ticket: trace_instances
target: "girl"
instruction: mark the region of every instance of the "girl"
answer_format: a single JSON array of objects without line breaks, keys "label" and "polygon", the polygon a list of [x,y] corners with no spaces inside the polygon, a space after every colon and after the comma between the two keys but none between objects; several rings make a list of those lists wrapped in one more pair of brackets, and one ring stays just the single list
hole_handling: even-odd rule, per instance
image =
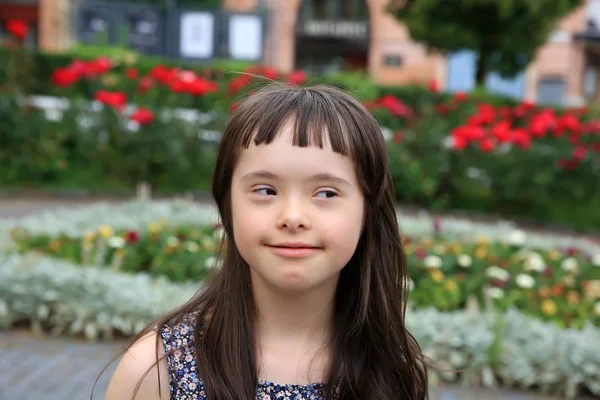
[{"label": "girl", "polygon": [[427,371],[424,355],[404,324],[407,293],[408,271],[394,206],[394,190],[388,168],[385,143],[376,119],[356,100],[331,86],[291,87],[274,84],[247,97],[232,116],[220,142],[211,190],[225,230],[223,263],[195,298],[142,331],[125,353],[111,381],[105,399],[198,399],[221,400],[262,399],[337,399],[420,400],[428,398]]}]

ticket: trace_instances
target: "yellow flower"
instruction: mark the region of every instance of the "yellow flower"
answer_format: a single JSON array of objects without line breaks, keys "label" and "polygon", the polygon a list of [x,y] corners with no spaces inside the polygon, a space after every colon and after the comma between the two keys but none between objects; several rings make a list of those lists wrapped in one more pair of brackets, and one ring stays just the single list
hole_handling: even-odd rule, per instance
[{"label": "yellow flower", "polygon": [[458,254],[462,252],[462,247],[460,243],[452,243],[449,248],[449,252],[453,254]]},{"label": "yellow flower", "polygon": [[454,280],[448,280],[444,282],[444,287],[448,292],[452,293],[454,293],[458,290],[458,286]]},{"label": "yellow flower", "polygon": [[84,235],[83,239],[85,243],[89,243],[93,242],[96,237],[96,232],[89,232]]},{"label": "yellow flower", "polygon": [[551,299],[545,299],[542,303],[541,308],[542,312],[546,315],[548,316],[552,316],[556,314],[557,310],[557,306],[555,302]]},{"label": "yellow flower", "polygon": [[50,250],[54,251],[55,252],[59,250],[61,246],[61,241],[57,239],[50,242],[49,245]]},{"label": "yellow flower", "polygon": [[565,275],[563,279],[564,284],[569,287],[574,287],[576,283],[575,277],[571,275]]},{"label": "yellow flower", "polygon": [[157,221],[155,222],[153,222],[149,223],[148,227],[148,231],[152,234],[156,234],[160,232],[162,230],[163,226],[161,222]]},{"label": "yellow flower", "polygon": [[587,299],[591,300],[600,299],[600,280],[591,280],[584,283],[584,292]]},{"label": "yellow flower", "polygon": [[435,246],[434,247],[434,252],[438,254],[446,254],[448,248],[444,245],[443,244],[439,244]]},{"label": "yellow flower", "polygon": [[560,257],[560,252],[554,249],[553,249],[548,252],[548,257],[553,261],[557,261]]},{"label": "yellow flower", "polygon": [[431,272],[431,277],[433,281],[437,283],[441,282],[444,278],[444,273],[438,269],[433,269]]},{"label": "yellow flower", "polygon": [[482,260],[487,256],[488,252],[486,247],[480,246],[476,249],[475,253],[475,257],[478,259]]},{"label": "yellow flower", "polygon": [[431,239],[432,238],[426,238],[421,241],[423,242],[421,242],[424,247],[428,247],[432,246],[433,242]]},{"label": "yellow flower", "polygon": [[567,301],[567,303],[571,305],[575,305],[579,303],[580,301],[580,296],[578,292],[572,290],[568,292],[566,297]]},{"label": "yellow flower", "polygon": [[477,239],[477,243],[481,245],[488,245],[490,242],[490,238],[484,235],[479,235]]},{"label": "yellow flower", "polygon": [[113,236],[114,233],[112,228],[110,226],[106,225],[101,225],[98,229],[99,234],[105,239],[109,239],[108,238]]},{"label": "yellow flower", "polygon": [[197,229],[193,229],[190,234],[190,238],[193,239],[197,240],[201,238],[202,238],[203,235],[201,231]]},{"label": "yellow flower", "polygon": [[216,246],[213,240],[209,238],[206,238],[202,240],[202,246],[205,250],[210,251],[214,251]]}]

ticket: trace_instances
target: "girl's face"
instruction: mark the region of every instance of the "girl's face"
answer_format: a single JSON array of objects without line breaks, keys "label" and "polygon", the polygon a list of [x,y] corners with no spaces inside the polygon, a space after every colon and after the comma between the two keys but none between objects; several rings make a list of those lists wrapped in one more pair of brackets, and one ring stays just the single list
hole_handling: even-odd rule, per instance
[{"label": "girl's face", "polygon": [[249,265],[254,286],[259,285],[278,290],[299,292],[325,286],[336,286],[340,272],[351,258],[357,246],[362,231],[363,221],[364,198],[351,159],[333,151],[327,141],[322,148],[292,146],[292,129],[288,126],[270,144],[257,146],[252,142],[249,148],[242,151],[233,175],[231,192],[234,239],[240,253]]}]

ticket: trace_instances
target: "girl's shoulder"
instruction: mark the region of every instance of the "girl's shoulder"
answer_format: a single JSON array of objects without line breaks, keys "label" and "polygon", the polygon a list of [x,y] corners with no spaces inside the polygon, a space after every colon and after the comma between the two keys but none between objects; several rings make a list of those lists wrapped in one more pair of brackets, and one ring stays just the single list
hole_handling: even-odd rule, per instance
[{"label": "girl's shoulder", "polygon": [[169,392],[169,384],[167,376],[167,365],[164,359],[164,351],[156,331],[152,330],[128,347],[123,355],[112,377],[105,396],[105,400],[128,399],[151,399],[168,398]]}]

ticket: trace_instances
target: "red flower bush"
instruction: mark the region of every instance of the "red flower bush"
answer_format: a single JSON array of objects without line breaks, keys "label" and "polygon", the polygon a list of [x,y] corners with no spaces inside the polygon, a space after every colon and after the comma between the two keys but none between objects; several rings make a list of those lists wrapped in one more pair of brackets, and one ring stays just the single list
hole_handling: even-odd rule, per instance
[{"label": "red flower bush", "polygon": [[138,108],[132,115],[130,119],[140,124],[141,125],[147,125],[153,122],[154,120],[154,114],[149,110],[145,108]]},{"label": "red flower bush", "polygon": [[135,68],[128,68],[126,71],[126,77],[130,80],[137,80],[139,77],[139,71]]},{"label": "red flower bush", "polygon": [[24,21],[20,20],[9,20],[6,24],[6,30],[15,38],[19,41],[23,42],[27,36],[28,32],[28,26]]},{"label": "red flower bush", "polygon": [[120,110],[126,105],[127,99],[125,93],[121,92],[112,92],[104,90],[98,90],[95,95],[95,100],[110,107]]},{"label": "red flower bush", "polygon": [[59,68],[53,71],[51,76],[51,80],[52,84],[58,87],[64,88],[69,87],[79,81],[80,77],[78,73],[72,69],[67,67],[65,68]]}]

